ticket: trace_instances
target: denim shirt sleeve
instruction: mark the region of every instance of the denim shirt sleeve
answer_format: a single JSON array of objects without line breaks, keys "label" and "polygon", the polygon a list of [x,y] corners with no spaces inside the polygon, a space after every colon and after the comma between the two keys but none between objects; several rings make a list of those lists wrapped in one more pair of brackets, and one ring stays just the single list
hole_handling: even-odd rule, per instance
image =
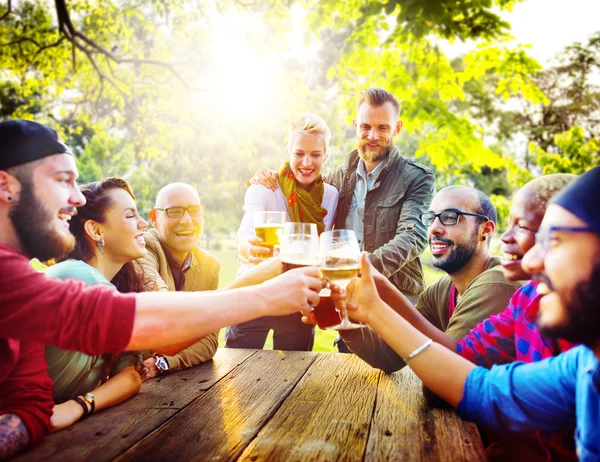
[{"label": "denim shirt sleeve", "polygon": [[499,431],[519,431],[534,430],[557,431],[573,429],[576,422],[575,395],[577,376],[578,348],[553,358],[531,364],[517,363],[492,367],[491,371],[478,366],[468,376],[464,386],[463,397],[457,409],[458,414],[463,418],[474,422],[488,429]]}]

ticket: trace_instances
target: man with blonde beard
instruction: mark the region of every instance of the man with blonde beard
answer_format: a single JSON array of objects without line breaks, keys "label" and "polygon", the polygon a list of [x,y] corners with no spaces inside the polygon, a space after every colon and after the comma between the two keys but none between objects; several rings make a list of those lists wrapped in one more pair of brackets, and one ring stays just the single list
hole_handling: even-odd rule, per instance
[{"label": "man with blonde beard", "polygon": [[[426,212],[435,191],[435,177],[431,170],[401,155],[394,143],[394,138],[401,132],[400,101],[385,89],[371,88],[361,92],[357,100],[356,117],[353,122],[357,136],[357,149],[350,154],[342,165],[336,168],[326,181],[338,189],[339,195],[334,228],[339,229],[352,229],[356,234],[362,249],[368,252],[371,263],[380,272],[413,303],[417,302],[419,295],[425,288],[424,274],[419,256],[427,246],[427,229],[420,219],[421,214]],[[251,180],[276,190],[276,172],[263,169]],[[341,341],[338,345],[341,352],[348,352],[347,347]]]}]

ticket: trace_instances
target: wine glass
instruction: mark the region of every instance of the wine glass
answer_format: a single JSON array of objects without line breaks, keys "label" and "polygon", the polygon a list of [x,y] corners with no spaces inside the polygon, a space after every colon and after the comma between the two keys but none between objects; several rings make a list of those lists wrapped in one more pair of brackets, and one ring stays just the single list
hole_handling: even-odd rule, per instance
[{"label": "wine glass", "polygon": [[319,239],[316,224],[312,223],[305,223],[287,222],[284,225],[280,246],[280,255],[283,265],[283,271],[306,266],[318,266],[320,262],[319,243]]},{"label": "wine glass", "polygon": [[286,216],[285,212],[271,211],[256,211],[254,214],[254,224],[256,236],[262,239],[262,242],[257,244],[259,246],[268,248],[269,252],[265,254],[257,254],[256,257],[268,258],[273,256],[273,247],[279,244],[279,237],[285,221]]},{"label": "wine glass", "polygon": [[[320,238],[320,243],[321,263],[320,268],[324,278],[337,285],[344,291],[348,285],[358,274],[360,270],[360,248],[355,233],[351,230],[340,229],[331,231],[323,232]],[[343,330],[361,328],[362,325],[353,323],[349,321],[346,309],[346,302],[341,300],[340,305],[341,323],[330,328],[337,330]]]}]

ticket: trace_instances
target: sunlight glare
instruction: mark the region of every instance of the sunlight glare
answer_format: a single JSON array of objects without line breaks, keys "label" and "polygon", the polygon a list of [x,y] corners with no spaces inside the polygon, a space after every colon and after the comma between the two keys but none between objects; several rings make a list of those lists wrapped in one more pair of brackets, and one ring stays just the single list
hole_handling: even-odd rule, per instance
[{"label": "sunlight glare", "polygon": [[233,14],[228,14],[220,18],[220,24],[213,28],[212,43],[209,60],[204,66],[206,73],[198,81],[199,85],[207,89],[209,93],[197,96],[205,105],[207,97],[211,102],[211,110],[236,122],[247,121],[269,114],[276,103],[282,75],[281,52],[275,44],[267,42],[268,32],[264,30],[265,26],[255,18]]}]

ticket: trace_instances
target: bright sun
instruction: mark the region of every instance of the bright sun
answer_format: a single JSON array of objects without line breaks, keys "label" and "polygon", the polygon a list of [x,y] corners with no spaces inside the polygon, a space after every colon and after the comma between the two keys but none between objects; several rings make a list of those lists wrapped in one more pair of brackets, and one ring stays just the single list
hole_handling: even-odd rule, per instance
[{"label": "bright sun", "polygon": [[[269,114],[277,100],[282,87],[283,72],[282,57],[286,50],[268,42],[268,34],[263,23],[257,19],[244,15],[229,14],[220,18],[218,23],[212,29],[212,42],[209,61],[203,64],[205,73],[198,80],[198,86],[208,89],[208,94],[198,95],[199,100],[206,104],[208,95],[213,111],[229,111],[228,117],[240,118],[259,117]],[[235,108],[235,114],[231,114],[231,108]]]}]

